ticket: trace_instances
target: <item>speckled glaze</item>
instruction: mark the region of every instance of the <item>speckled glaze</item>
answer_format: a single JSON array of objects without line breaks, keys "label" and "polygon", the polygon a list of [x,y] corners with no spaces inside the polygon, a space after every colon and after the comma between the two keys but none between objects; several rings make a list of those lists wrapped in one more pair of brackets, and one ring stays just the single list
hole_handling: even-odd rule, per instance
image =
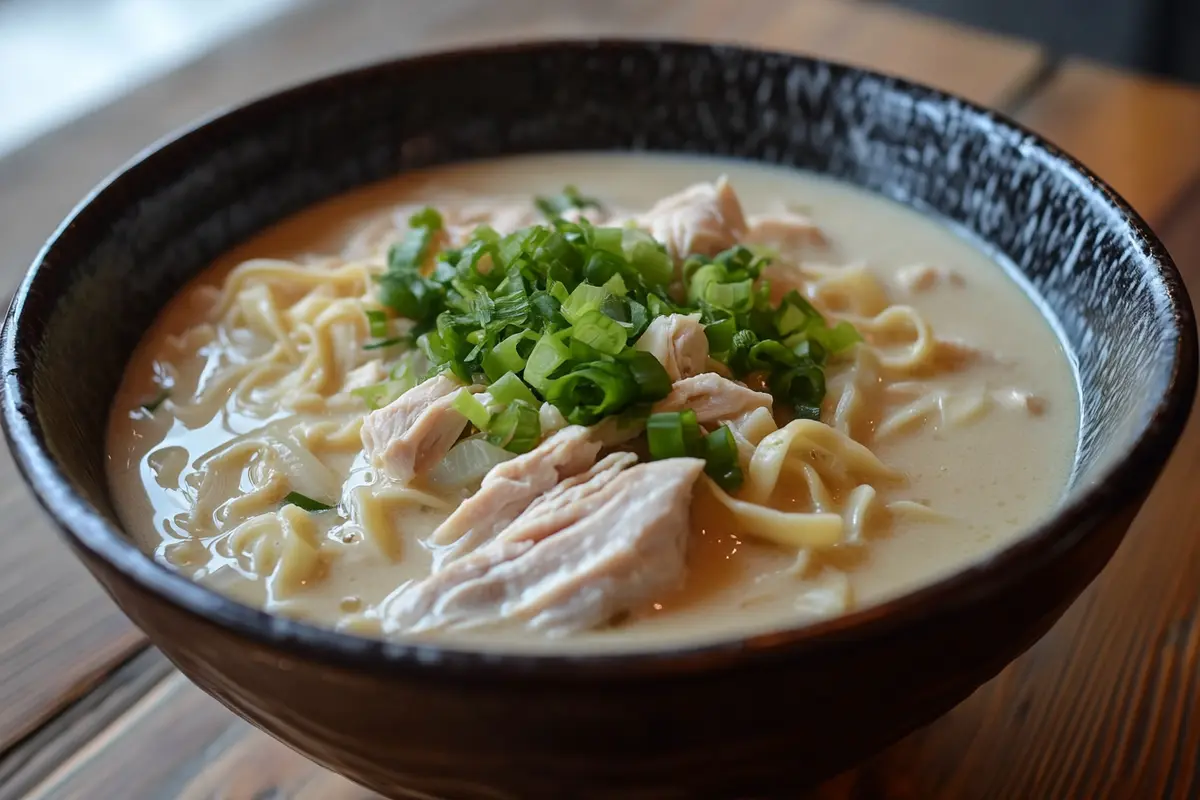
[{"label": "speckled glaze", "polygon": [[[683,798],[788,797],[950,709],[1042,635],[1107,562],[1166,460],[1183,426],[1196,384],[1196,338],[1191,306],[1170,258],[1142,221],[1103,183],[1028,131],[964,101],[888,77],[799,57],[719,47],[641,42],[527,44],[397,61],[311,83],[215,118],[141,156],[84,201],[41,253],[13,302],[3,329],[3,424],[22,471],[77,553],[120,606],[189,677],[240,715],[321,763],[390,796],[408,798]],[[147,558],[119,531],[102,469],[106,413],[128,355],[165,299],[217,255],[275,220],[331,195],[412,167],[519,152],[599,149],[669,150],[739,157],[828,173],[916,207],[960,227],[1015,264],[1056,319],[1079,370],[1083,395],[1083,433],[1069,500],[1051,521],[984,563],[893,602],[812,627],[683,651],[629,656],[496,656],[359,639],[268,616],[187,581]]]}]

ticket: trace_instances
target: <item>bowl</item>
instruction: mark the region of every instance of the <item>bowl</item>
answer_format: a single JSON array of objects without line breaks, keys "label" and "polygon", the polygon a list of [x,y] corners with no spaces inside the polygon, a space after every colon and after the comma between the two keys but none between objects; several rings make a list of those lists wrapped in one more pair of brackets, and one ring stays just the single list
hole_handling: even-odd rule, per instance
[{"label": "bowl", "polygon": [[[2,334],[3,425],[23,474],[78,556],[122,609],[188,677],[235,712],[312,759],[388,796],[419,798],[663,798],[787,796],[850,765],[953,707],[1043,635],[1111,557],[1180,435],[1196,389],[1197,349],[1192,309],[1178,273],[1160,242],[1122,199],[1084,168],[1024,128],[966,101],[891,77],[804,57],[728,47],[649,41],[575,41],[520,44],[403,59],[317,80],[214,117],[142,154],[82,201],[41,252],[13,300]],[[106,416],[126,360],[164,301],[219,254],[274,221],[339,192],[406,170],[440,163],[526,152],[613,149],[680,151],[751,159],[828,174],[914,207],[954,226],[1015,265],[1058,327],[1078,371],[1082,395],[1081,437],[1068,498],[1044,523],[988,559],[897,599],[819,624],[668,652],[598,655],[506,655],[356,638],[245,607],[166,569],[136,548],[118,524],[104,474]]]}]

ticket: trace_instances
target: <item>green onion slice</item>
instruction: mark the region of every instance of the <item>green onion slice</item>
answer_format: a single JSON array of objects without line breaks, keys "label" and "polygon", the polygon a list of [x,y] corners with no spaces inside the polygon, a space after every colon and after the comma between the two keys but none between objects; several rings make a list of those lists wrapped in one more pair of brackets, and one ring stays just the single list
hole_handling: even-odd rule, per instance
[{"label": "green onion slice", "polygon": [[378,339],[383,339],[388,338],[389,330],[389,320],[386,312],[378,309],[367,309],[365,313],[368,323],[369,336]]},{"label": "green onion slice", "polygon": [[620,323],[597,310],[592,310],[587,312],[576,321],[572,329],[572,339],[586,345],[603,354],[614,356],[620,353],[626,346],[626,331]]},{"label": "green onion slice", "polygon": [[650,454],[653,460],[702,455],[702,434],[695,412],[689,409],[677,412],[663,412],[651,414],[647,421],[647,436]]},{"label": "green onion slice", "polygon": [[291,491],[285,497],[283,503],[288,504],[295,505],[308,512],[319,512],[333,509],[335,506],[318,501],[296,491]]},{"label": "green onion slice", "polygon": [[520,454],[530,451],[539,443],[541,434],[540,417],[536,407],[521,400],[515,400],[507,405],[499,414],[492,418],[487,431],[487,441],[510,452]]},{"label": "green onion slice", "polygon": [[487,431],[493,414],[484,404],[480,402],[476,395],[465,389],[460,389],[452,403],[452,407],[466,418],[473,425],[481,431]]},{"label": "green onion slice", "polygon": [[516,400],[520,400],[532,405],[537,405],[538,402],[530,388],[512,371],[506,373],[487,387],[487,391],[498,404],[507,405]]},{"label": "green onion slice", "polygon": [[546,393],[547,400],[559,409],[571,424],[590,425],[609,415],[621,412],[638,398],[638,389],[630,370],[622,364],[602,361],[596,361],[584,365],[553,381],[548,385]]}]

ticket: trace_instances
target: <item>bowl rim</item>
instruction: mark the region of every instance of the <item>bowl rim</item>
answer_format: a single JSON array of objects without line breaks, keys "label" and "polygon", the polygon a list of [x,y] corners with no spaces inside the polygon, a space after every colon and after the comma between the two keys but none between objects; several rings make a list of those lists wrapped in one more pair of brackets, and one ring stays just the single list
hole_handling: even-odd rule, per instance
[{"label": "bowl rim", "polygon": [[[284,654],[333,666],[436,681],[597,680],[664,678],[736,668],[858,645],[866,638],[893,635],[934,612],[945,614],[1014,583],[1091,535],[1101,523],[1144,495],[1160,474],[1186,423],[1197,388],[1197,340],[1195,316],[1182,278],[1168,252],[1140,215],[1103,180],[1047,140],[1007,116],[948,92],[884,73],[826,59],[735,44],[672,38],[581,37],[537,39],[460,47],[400,57],[335,72],[216,111],[154,142],[104,179],[79,202],[42,247],[13,297],[0,336],[4,432],[20,473],[72,547],[100,561],[145,592],[194,617]],[[1161,281],[1168,305],[1155,311],[1167,334],[1174,334],[1174,352],[1165,388],[1129,446],[1088,486],[1078,488],[1051,514],[1014,541],[973,564],[879,604],[823,621],[771,631],[653,650],[556,652],[474,649],[431,642],[397,642],[362,637],[279,616],[235,601],[174,571],[142,551],[77,491],[50,451],[36,412],[32,364],[19,356],[31,312],[25,307],[59,245],[105,194],[116,193],[128,176],[154,170],[159,163],[185,159],[189,140],[207,127],[277,104],[294,103],[337,86],[412,67],[465,60],[480,56],[537,51],[647,49],[681,51],[714,50],[785,59],[869,77],[899,92],[962,105],[965,110],[1022,139],[1029,156],[1038,157],[1048,169],[1061,170],[1115,213],[1115,221]]]}]

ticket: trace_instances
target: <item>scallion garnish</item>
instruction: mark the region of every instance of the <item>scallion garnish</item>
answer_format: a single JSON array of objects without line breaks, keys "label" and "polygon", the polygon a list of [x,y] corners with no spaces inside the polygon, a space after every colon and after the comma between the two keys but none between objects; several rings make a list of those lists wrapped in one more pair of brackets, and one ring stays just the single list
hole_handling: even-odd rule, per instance
[{"label": "scallion garnish", "polygon": [[541,436],[540,418],[536,407],[522,400],[515,400],[509,404],[491,420],[487,430],[487,438],[489,442],[517,454],[528,452],[538,444]]},{"label": "scallion garnish", "polygon": [[378,339],[386,339],[389,335],[389,329],[388,316],[386,312],[378,309],[369,309],[365,311],[365,315],[368,321],[368,330],[371,337]]},{"label": "scallion garnish", "polygon": [[472,393],[466,390],[460,390],[452,403],[452,407],[461,414],[480,431],[487,431],[492,415],[491,411]]},{"label": "scallion garnish", "polygon": [[[431,208],[412,215],[409,230],[389,252],[387,271],[380,277],[379,300],[391,313],[412,320],[412,337],[434,371],[450,371],[465,383],[486,383],[495,402],[487,418],[463,399],[468,415],[485,423],[487,436],[510,449],[523,446],[522,434],[542,400],[552,403],[571,422],[587,424],[649,404],[669,394],[671,381],[655,357],[631,347],[654,318],[673,313],[698,314],[705,327],[711,357],[727,366],[735,378],[761,372],[777,401],[799,416],[817,416],[825,393],[823,369],[828,358],[861,341],[857,331],[845,321],[831,326],[806,298],[794,291],[775,304],[761,272],[771,256],[738,245],[713,257],[690,255],[678,269],[662,245],[642,230],[563,220],[564,211],[597,205],[569,186],[561,195],[536,200],[549,221],[504,235],[482,226],[460,247],[431,255],[432,244],[443,223]],[[388,334],[389,313],[368,312],[372,335]],[[375,349],[401,343],[408,337],[383,338],[366,346]],[[372,389],[368,402],[385,400],[390,392]]]},{"label": "scallion garnish", "polygon": [[583,365],[549,383],[546,393],[547,400],[558,408],[571,424],[591,425],[604,417],[624,410],[638,398],[638,387],[631,372],[624,364],[617,362],[595,361]]},{"label": "scallion garnish", "polygon": [[335,506],[318,501],[296,491],[291,491],[285,497],[283,503],[294,505],[308,512],[319,512],[333,509]]},{"label": "scallion garnish", "polygon": [[682,457],[695,457],[704,459],[706,473],[725,490],[732,491],[739,487],[744,479],[738,460],[738,451],[736,441],[727,425],[723,425],[706,435],[701,430],[693,410],[684,410],[679,412],[664,412],[649,415],[646,425],[648,445],[651,458],[655,460]]},{"label": "scallion garnish", "polygon": [[506,373],[488,387],[488,392],[496,402],[505,405],[517,400],[521,400],[531,405],[537,405],[538,402],[530,388],[512,371]]},{"label": "scallion garnish", "polygon": [[600,203],[595,199],[582,196],[574,186],[567,185],[560,194],[551,196],[535,198],[534,204],[547,218],[552,220],[560,218],[563,213],[571,209],[601,208]]},{"label": "scallion garnish", "polygon": [[363,350],[372,350],[383,349],[401,344],[407,340],[408,337],[400,336],[383,339],[379,341],[369,342],[363,345]]},{"label": "scallion garnish", "polygon": [[742,484],[744,476],[738,461],[738,451],[736,441],[728,425],[722,425],[704,438],[703,446],[706,472],[721,488],[727,491],[734,491]]},{"label": "scallion garnish", "polygon": [[688,409],[677,412],[666,412],[651,414],[647,421],[647,439],[651,458],[656,460],[691,456],[698,457],[702,455],[701,449],[702,435],[695,412]]}]

